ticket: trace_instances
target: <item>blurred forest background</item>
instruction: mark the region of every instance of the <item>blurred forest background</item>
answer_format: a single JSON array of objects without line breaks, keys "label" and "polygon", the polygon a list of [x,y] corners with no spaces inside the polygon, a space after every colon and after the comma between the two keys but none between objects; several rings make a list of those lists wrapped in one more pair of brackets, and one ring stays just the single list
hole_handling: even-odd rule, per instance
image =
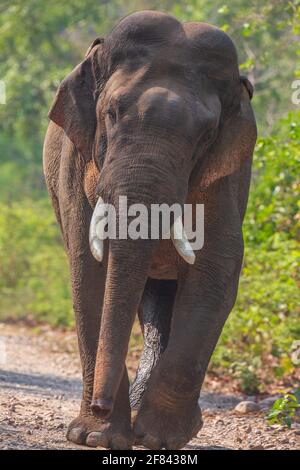
[{"label": "blurred forest background", "polygon": [[274,0],[210,0],[152,0],[72,0],[65,2],[58,0],[0,0],[0,78],[6,87],[6,104],[0,104],[0,320],[30,319],[35,322],[46,322],[56,326],[72,327],[74,322],[70,297],[68,268],[58,229],[45,188],[42,172],[42,144],[48,121],[47,112],[59,82],[83,57],[88,46],[96,36],[105,35],[119,19],[134,11],[144,9],[157,9],[171,13],[181,20],[205,21],[217,25],[230,34],[238,49],[241,71],[250,78],[255,87],[253,103],[258,122],[259,137],[255,154],[251,194],[244,229],[246,251],[238,298],[213,357],[210,368],[213,373],[226,370],[235,376],[241,389],[249,393],[261,392],[278,380],[285,383],[295,380],[300,361],[299,282],[297,232],[299,228],[299,194],[300,107],[292,103],[292,82],[300,77],[299,61],[300,51],[300,0]]}]

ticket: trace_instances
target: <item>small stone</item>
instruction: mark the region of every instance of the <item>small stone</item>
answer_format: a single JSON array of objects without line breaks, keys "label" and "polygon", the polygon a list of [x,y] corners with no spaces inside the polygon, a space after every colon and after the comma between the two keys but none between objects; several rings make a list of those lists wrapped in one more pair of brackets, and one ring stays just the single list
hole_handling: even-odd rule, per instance
[{"label": "small stone", "polygon": [[300,434],[300,424],[298,423],[292,423],[291,428],[292,432],[293,430],[295,434]]},{"label": "small stone", "polygon": [[251,433],[252,429],[252,428],[250,425],[248,426],[244,429],[244,432],[248,434]]},{"label": "small stone", "polygon": [[278,434],[286,431],[284,427],[281,425],[272,425],[268,428],[272,431],[273,434],[279,435]]},{"label": "small stone", "polygon": [[34,434],[33,433],[32,430],[28,429],[30,430],[27,430],[27,434],[30,435]]},{"label": "small stone", "polygon": [[64,428],[64,424],[62,423],[61,423],[57,425],[56,429],[63,429]]},{"label": "small stone", "polygon": [[291,425],[291,429],[300,429],[300,423],[294,422],[296,423],[292,423]]},{"label": "small stone", "polygon": [[281,439],[280,442],[282,444],[289,444],[290,442],[288,438],[283,438],[285,439]]},{"label": "small stone", "polygon": [[256,444],[252,443],[254,444],[250,444],[249,447],[252,450],[262,450],[264,449],[263,445],[259,443]]},{"label": "small stone", "polygon": [[225,424],[223,419],[219,418],[217,418],[214,423],[216,425],[224,425]]},{"label": "small stone", "polygon": [[258,404],[252,401],[242,401],[235,407],[235,411],[241,414],[245,414],[259,411],[259,407]]}]

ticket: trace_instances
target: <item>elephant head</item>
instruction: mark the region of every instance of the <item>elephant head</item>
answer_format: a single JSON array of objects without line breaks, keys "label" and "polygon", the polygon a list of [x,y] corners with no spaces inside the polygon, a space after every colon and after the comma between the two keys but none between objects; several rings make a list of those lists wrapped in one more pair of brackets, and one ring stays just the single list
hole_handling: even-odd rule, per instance
[{"label": "elephant head", "polygon": [[[51,119],[64,129],[69,138],[87,162],[93,159],[98,167],[100,176],[97,188],[99,199],[92,222],[92,250],[99,260],[102,256],[102,243],[95,230],[95,220],[99,219],[105,203],[118,204],[118,196],[127,196],[129,204],[142,203],[148,207],[151,203],[184,204],[191,189],[196,186],[203,191],[216,180],[234,172],[248,156],[247,151],[243,152],[243,142],[239,142],[239,115],[244,82],[250,95],[253,91],[248,81],[240,77],[235,47],[229,37],[218,29],[203,23],[181,23],[169,15],[156,12],[140,12],[129,16],[122,20],[105,39],[97,39],[91,46],[84,60],[61,84],[49,115]],[[157,240],[116,240],[109,241],[108,269],[95,376],[92,409],[97,416],[107,417],[111,412],[124,369],[131,329],[146,281]],[[194,259],[184,239],[181,247],[176,247],[180,254]],[[235,144],[231,151],[227,150],[234,139]]]}]

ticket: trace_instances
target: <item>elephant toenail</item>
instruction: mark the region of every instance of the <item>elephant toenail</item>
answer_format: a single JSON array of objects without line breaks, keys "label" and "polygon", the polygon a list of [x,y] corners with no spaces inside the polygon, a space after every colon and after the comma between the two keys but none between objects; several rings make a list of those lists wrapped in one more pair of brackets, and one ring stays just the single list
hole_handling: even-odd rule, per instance
[{"label": "elephant toenail", "polygon": [[95,417],[104,419],[108,418],[111,414],[113,409],[113,402],[112,400],[102,399],[94,399],[91,404],[91,408],[92,412]]},{"label": "elephant toenail", "polygon": [[135,444],[140,444],[145,434],[144,430],[139,424],[135,424],[134,427],[134,440]]},{"label": "elephant toenail", "polygon": [[160,441],[156,437],[149,435],[148,435],[144,437],[143,442],[144,447],[145,447],[152,450],[158,450],[162,448]]},{"label": "elephant toenail", "polygon": [[102,434],[104,433],[96,432],[96,431],[88,434],[86,441],[86,445],[90,447],[95,447],[100,446],[104,448],[108,448],[108,442],[107,438]]},{"label": "elephant toenail", "polygon": [[178,450],[183,448],[187,442],[183,437],[181,440],[176,439],[172,440],[170,440],[164,445],[164,449],[169,450]]},{"label": "elephant toenail", "polygon": [[128,441],[127,439],[120,435],[118,435],[113,437],[111,443],[110,448],[113,450],[130,450],[132,447]]},{"label": "elephant toenail", "polygon": [[82,428],[72,428],[67,434],[67,439],[72,442],[79,444],[81,444],[84,442],[85,432]]}]

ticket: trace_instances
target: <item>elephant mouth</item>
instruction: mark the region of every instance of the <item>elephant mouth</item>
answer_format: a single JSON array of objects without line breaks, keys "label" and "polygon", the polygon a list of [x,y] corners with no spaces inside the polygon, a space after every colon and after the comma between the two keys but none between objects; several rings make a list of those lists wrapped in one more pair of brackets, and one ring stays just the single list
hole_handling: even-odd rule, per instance
[{"label": "elephant mouth", "polygon": [[[92,216],[89,233],[89,242],[91,251],[94,257],[98,262],[102,262],[104,255],[104,240],[114,234],[115,239],[116,227],[107,231],[106,228],[109,224],[113,223],[111,216],[111,206],[105,203],[101,197],[99,197]],[[182,216],[180,214],[174,221],[169,230],[170,237],[175,248],[180,257],[188,264],[194,264],[196,257],[190,242],[187,236],[182,220]],[[149,231],[152,235],[152,230]],[[126,234],[130,237],[129,233]]]}]

